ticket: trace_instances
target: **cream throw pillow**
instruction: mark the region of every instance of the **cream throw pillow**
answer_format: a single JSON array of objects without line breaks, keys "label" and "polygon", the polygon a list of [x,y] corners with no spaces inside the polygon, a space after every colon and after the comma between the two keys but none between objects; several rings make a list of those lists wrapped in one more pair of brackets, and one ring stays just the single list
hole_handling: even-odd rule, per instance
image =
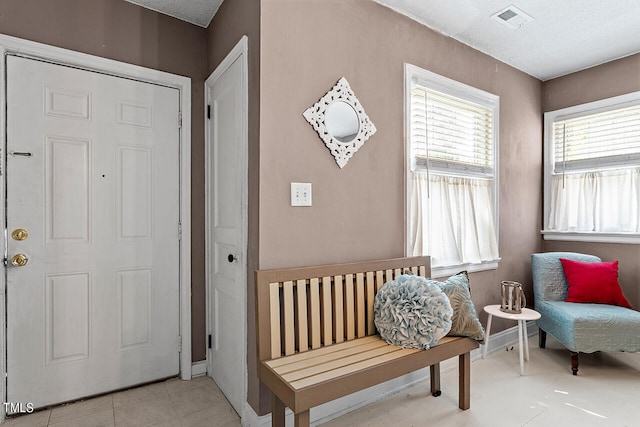
[{"label": "cream throw pillow", "polygon": [[429,280],[433,283],[437,284],[442,289],[449,299],[453,310],[452,322],[452,326],[448,335],[453,336],[465,336],[480,341],[484,340],[484,330],[480,322],[472,301],[470,291],[467,271],[463,271],[442,282],[434,280]]}]

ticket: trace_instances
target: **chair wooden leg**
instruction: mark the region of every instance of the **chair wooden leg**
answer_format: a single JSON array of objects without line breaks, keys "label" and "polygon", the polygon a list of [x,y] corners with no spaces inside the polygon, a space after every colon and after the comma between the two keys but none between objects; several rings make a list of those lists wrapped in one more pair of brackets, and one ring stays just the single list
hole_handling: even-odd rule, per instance
[{"label": "chair wooden leg", "polygon": [[274,395],[273,397],[272,420],[272,427],[285,427],[285,405],[278,397]]},{"label": "chair wooden leg", "polygon": [[435,398],[441,395],[440,371],[440,363],[436,363],[430,366],[430,389],[431,393]]},{"label": "chair wooden leg", "polygon": [[470,409],[470,352],[469,352],[459,355],[459,408],[465,410]]},{"label": "chair wooden leg", "polygon": [[572,350],[571,355],[571,368],[573,375],[577,375],[579,363],[578,352],[573,352]]},{"label": "chair wooden leg", "polygon": [[542,349],[546,348],[546,340],[547,334],[545,330],[539,329],[539,348],[543,348]]}]

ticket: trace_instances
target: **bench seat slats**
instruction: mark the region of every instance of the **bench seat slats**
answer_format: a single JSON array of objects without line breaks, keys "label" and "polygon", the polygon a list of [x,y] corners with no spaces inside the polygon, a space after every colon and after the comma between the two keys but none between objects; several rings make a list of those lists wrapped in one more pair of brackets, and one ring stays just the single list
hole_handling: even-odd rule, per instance
[{"label": "bench seat slats", "polygon": [[478,343],[470,338],[458,337],[448,337],[429,350],[405,349],[390,345],[395,351],[357,362],[353,364],[294,381],[289,382],[266,364],[270,362],[262,362],[261,377],[267,386],[276,392],[285,404],[296,411],[301,411],[376,384],[431,365],[431,388],[432,392],[440,390],[439,371],[439,362],[459,355],[459,408],[468,409],[470,400],[469,379],[469,352],[478,347]]},{"label": "bench seat slats", "polygon": [[[346,354],[348,355],[365,351],[369,349],[390,345],[381,339],[379,335],[374,335],[358,339],[322,348],[315,350],[262,362],[266,365],[278,373],[289,372],[291,369],[282,368],[288,366],[294,366],[298,363],[304,364],[308,366],[318,360],[324,361],[339,358]],[[444,344],[459,339],[459,337],[444,336],[438,343],[438,345]]]},{"label": "bench seat slats", "polygon": [[375,354],[371,352],[371,357],[361,361],[332,369],[298,380],[290,381],[291,386],[296,390],[300,390],[304,388],[363,370],[370,367],[377,366],[383,363],[404,357],[410,354],[415,353],[422,350],[412,349],[406,349],[397,348],[393,349],[387,349],[387,352],[382,349]]},{"label": "bench seat slats", "polygon": [[[303,354],[262,362],[284,383],[288,383],[293,392],[300,392],[306,388],[315,386],[336,379],[351,375],[364,375],[363,371],[391,362],[405,363],[404,358],[411,355],[417,356],[430,350],[405,349],[387,344],[377,336],[353,340],[338,351],[330,352],[317,356],[313,353],[319,353],[325,348],[304,353],[305,359],[299,357],[293,362],[288,360]],[[442,345],[457,342],[466,341],[463,345],[477,348],[477,344],[469,345],[469,339],[457,337],[445,337],[431,350],[437,350]],[[360,341],[367,341],[361,345]]]},{"label": "bench seat slats", "polygon": [[[269,361],[264,363],[284,380],[293,384],[302,384],[306,386],[313,384],[315,380],[300,383],[299,381],[306,378],[315,378],[320,382],[326,380],[326,373],[335,371],[337,376],[355,372],[371,365],[357,363],[363,361],[376,359],[380,363],[402,357],[414,353],[422,351],[418,349],[403,349],[397,346],[389,345],[378,336],[372,336],[361,339],[357,339],[340,346],[336,345],[332,346],[338,348],[330,352],[320,350],[329,350],[325,348]],[[444,344],[459,339],[454,337],[444,337],[438,344]],[[385,357],[393,353],[393,356]]]},{"label": "bench seat slats", "polygon": [[335,344],[331,346],[324,347],[311,351],[297,354],[281,358],[265,361],[265,364],[274,369],[287,364],[294,363],[307,360],[311,358],[318,357],[347,349],[378,342],[380,341],[379,337],[374,335],[374,336],[365,337],[361,339],[344,342],[340,344]]},{"label": "bench seat slats", "polygon": [[391,353],[402,350],[400,347],[386,345],[384,346],[373,346],[373,348],[363,349],[365,351],[356,352],[350,355],[339,355],[340,357],[312,366],[308,366],[289,373],[282,376],[284,380],[292,383],[301,379],[329,372],[338,371],[348,367],[347,371],[357,371],[357,368],[348,368],[350,366],[367,359],[371,359],[384,354]]},{"label": "bench seat slats", "polygon": [[364,345],[350,347],[346,347],[342,350],[322,355],[307,358],[291,363],[282,364],[274,369],[277,374],[284,375],[305,368],[309,368],[336,361],[354,355],[359,355],[378,348],[388,346],[388,345],[380,340],[377,342],[371,342]]}]

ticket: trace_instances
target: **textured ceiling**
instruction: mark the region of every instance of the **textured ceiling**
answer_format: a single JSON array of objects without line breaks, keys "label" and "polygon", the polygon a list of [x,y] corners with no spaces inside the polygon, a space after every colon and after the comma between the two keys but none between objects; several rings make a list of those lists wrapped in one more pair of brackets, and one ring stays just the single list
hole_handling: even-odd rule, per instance
[{"label": "textured ceiling", "polygon": [[[542,80],[546,80],[640,52],[640,0],[445,0],[374,0],[414,19],[438,31]],[[535,19],[516,29],[511,29],[491,18],[493,14],[512,4]]]},{"label": "textured ceiling", "polygon": [[162,13],[191,23],[206,28],[222,3],[223,0],[125,0],[127,1]]},{"label": "textured ceiling", "polygon": [[[542,80],[546,80],[640,52],[640,0],[415,0],[372,0],[389,7],[423,24]],[[125,0],[204,27],[208,26],[223,0]],[[535,19],[516,29],[511,29],[491,18],[493,14],[512,4]]]}]

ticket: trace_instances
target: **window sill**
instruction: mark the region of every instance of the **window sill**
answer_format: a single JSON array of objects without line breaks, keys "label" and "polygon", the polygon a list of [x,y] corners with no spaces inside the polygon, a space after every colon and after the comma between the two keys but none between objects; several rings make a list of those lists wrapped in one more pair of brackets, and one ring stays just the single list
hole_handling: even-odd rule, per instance
[{"label": "window sill", "polygon": [[592,232],[568,232],[543,230],[542,233],[544,240],[561,241],[590,242],[611,243],[634,244],[640,244],[640,234],[634,233],[614,233]]},{"label": "window sill", "polygon": [[499,259],[491,261],[486,261],[481,263],[467,264],[463,264],[451,266],[432,267],[431,272],[431,278],[442,278],[451,276],[465,270],[470,273],[475,272],[490,270],[494,270],[498,268]]}]

